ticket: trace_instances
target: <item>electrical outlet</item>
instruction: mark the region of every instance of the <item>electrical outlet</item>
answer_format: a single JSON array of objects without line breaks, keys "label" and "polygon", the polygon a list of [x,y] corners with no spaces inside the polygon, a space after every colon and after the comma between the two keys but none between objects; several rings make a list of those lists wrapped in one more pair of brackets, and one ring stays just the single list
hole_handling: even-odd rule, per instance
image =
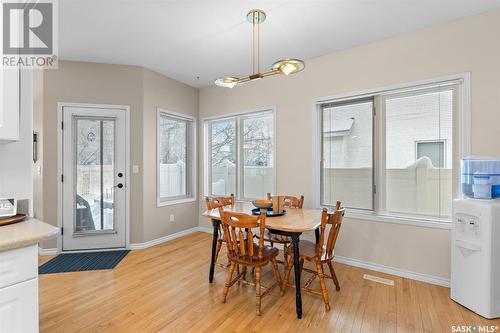
[{"label": "electrical outlet", "polygon": [[175,221],[175,217],[174,214],[170,214],[170,222],[174,222]]}]

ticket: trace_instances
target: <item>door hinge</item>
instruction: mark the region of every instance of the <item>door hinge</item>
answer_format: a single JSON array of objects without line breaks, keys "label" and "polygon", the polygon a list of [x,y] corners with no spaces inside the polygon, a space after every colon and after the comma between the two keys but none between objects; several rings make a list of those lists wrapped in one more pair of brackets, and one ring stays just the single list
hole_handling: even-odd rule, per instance
[{"label": "door hinge", "polygon": [[60,229],[61,233],[61,237],[63,235],[64,231],[64,227],[61,227]]},{"label": "door hinge", "polygon": [[377,113],[377,109],[376,106],[373,106],[373,116],[375,117]]},{"label": "door hinge", "polygon": [[64,130],[64,123],[65,122],[61,121],[61,130]]},{"label": "door hinge", "polygon": [[65,181],[64,180],[64,176],[65,175],[61,174],[61,182]]},{"label": "door hinge", "polygon": [[373,194],[376,194],[377,193],[376,189],[377,191],[376,185],[373,185]]}]

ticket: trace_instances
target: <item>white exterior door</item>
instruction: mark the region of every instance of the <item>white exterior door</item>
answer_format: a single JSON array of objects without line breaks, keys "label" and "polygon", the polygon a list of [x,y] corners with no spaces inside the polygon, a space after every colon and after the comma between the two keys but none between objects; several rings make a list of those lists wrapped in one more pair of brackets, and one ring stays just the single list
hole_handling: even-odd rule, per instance
[{"label": "white exterior door", "polygon": [[63,124],[62,129],[63,164],[62,169],[62,220],[63,224],[62,251],[94,249],[122,248],[126,246],[127,191],[126,174],[127,170],[126,159],[127,149],[126,145],[127,125],[126,109],[110,108],[63,106],[62,111]]}]

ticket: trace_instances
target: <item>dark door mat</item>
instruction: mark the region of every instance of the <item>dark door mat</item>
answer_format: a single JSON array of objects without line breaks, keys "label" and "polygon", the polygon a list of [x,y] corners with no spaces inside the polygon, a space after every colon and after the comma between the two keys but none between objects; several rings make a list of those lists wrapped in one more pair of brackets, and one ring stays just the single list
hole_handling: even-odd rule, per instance
[{"label": "dark door mat", "polygon": [[50,260],[39,267],[39,274],[61,273],[66,272],[113,269],[129,252],[129,250],[120,250],[118,251],[106,251],[98,252],[76,253],[63,253]]}]

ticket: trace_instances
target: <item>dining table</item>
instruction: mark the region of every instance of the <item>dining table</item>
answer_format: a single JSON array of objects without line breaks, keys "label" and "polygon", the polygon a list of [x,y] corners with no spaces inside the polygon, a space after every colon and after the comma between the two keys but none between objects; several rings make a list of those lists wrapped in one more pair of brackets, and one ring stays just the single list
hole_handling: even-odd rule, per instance
[{"label": "dining table", "polygon": [[[301,273],[299,261],[299,247],[300,237],[302,233],[315,231],[316,243],[319,238],[319,228],[321,224],[321,210],[313,209],[286,208],[284,214],[280,216],[270,216],[266,217],[265,226],[267,230],[272,233],[291,237],[293,250],[296,302],[296,311],[298,319],[302,318],[302,310],[301,283],[300,279]],[[212,220],[213,228],[212,250],[209,274],[209,283],[213,282],[217,241],[219,237],[220,221],[220,213],[218,208],[205,211],[202,215]],[[223,207],[224,211],[240,213],[252,214],[252,209],[256,209],[251,203],[243,202],[235,202],[234,204]]]}]

